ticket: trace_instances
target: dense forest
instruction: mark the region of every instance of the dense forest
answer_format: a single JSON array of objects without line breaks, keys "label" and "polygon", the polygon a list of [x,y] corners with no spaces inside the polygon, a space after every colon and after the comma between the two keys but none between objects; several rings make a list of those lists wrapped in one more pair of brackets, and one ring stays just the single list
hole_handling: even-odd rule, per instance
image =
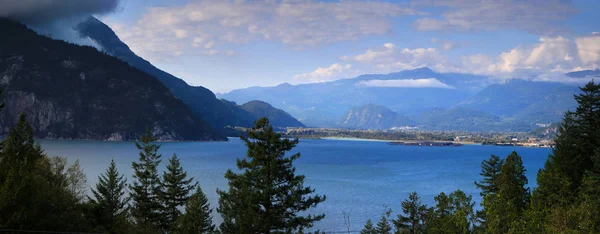
[{"label": "dense forest", "polygon": [[[20,230],[39,231],[112,233],[303,233],[324,218],[326,214],[310,214],[309,210],[327,199],[304,183],[304,175],[296,175],[293,163],[301,154],[287,155],[298,143],[298,139],[281,138],[266,118],[260,118],[242,139],[248,148],[247,157],[236,160],[237,170],[228,170],[225,175],[230,188],[216,191],[220,197],[217,212],[224,220],[218,227],[212,222],[212,212],[200,185],[187,175],[175,153],[168,161],[166,170],[161,173],[158,169],[162,159],[154,137],[149,132],[134,144],[139,150],[139,160],[131,163],[134,170],[133,181],[127,181],[112,162],[92,190],[88,192],[84,173],[76,161],[70,166],[65,158],[47,156],[33,137],[32,129],[22,114],[18,124],[10,129],[9,134],[0,144],[0,231],[15,232]],[[521,157],[516,151],[505,157],[492,155],[481,164],[481,179],[474,183],[483,198],[480,210],[476,210],[472,197],[459,190],[437,195],[432,206],[423,205],[416,191],[401,202],[402,210],[394,215],[392,210],[384,210],[380,219],[367,221],[360,232],[366,234],[417,233],[600,233],[600,147],[600,84],[589,82],[575,98],[579,105],[575,111],[566,113],[560,126],[555,147],[537,177],[537,188],[530,190]]]}]

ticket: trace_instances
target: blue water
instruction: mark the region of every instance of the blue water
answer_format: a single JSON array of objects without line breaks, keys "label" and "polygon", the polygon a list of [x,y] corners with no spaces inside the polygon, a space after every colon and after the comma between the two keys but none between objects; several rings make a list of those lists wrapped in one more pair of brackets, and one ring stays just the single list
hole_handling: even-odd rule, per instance
[{"label": "blue water", "polygon": [[[425,204],[433,204],[433,197],[441,192],[447,193],[460,189],[473,196],[478,206],[481,199],[472,181],[480,179],[479,175],[481,161],[493,154],[505,157],[515,149],[522,157],[526,168],[530,186],[534,186],[537,172],[544,164],[551,149],[534,148],[467,145],[460,147],[424,147],[389,145],[384,142],[332,140],[306,140],[302,139],[293,152],[301,152],[302,156],[296,162],[297,172],[306,175],[305,185],[315,188],[317,193],[326,195],[328,200],[309,212],[313,213],[326,213],[326,218],[314,227],[325,231],[346,230],[342,212],[350,212],[351,229],[359,230],[368,218],[376,220],[384,209],[384,205],[396,211],[400,211],[400,203],[411,191],[417,191]],[[229,142],[193,142],[163,143],[161,149],[163,156],[163,168],[169,156],[175,153],[180,157],[185,170],[199,181],[212,206],[216,222],[221,222],[216,210],[218,203],[217,188],[227,189],[227,182],[223,176],[228,167],[234,169],[236,158],[245,157],[246,151],[243,141],[231,137]],[[40,141],[49,156],[59,155],[67,157],[72,162],[78,158],[88,178],[88,183],[91,187],[98,181],[97,176],[103,173],[112,158],[116,161],[119,170],[129,176],[132,174],[131,162],[138,159],[138,152],[132,142],[70,141]]]}]

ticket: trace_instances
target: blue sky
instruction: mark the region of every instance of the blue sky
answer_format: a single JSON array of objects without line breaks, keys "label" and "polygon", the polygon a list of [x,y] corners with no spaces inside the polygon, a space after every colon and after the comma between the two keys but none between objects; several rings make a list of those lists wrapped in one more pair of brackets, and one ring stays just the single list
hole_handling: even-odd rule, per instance
[{"label": "blue sky", "polygon": [[193,85],[202,85],[216,92],[221,92],[252,86],[269,86],[287,82],[292,84],[322,82],[370,73],[386,73],[425,66],[440,72],[455,72],[481,74],[504,79],[521,76],[523,70],[540,75],[541,79],[563,79],[550,75],[576,70],[600,68],[600,1],[594,0],[571,1],[553,0],[462,0],[364,1],[262,0],[246,1],[208,0],[123,0],[115,12],[100,16],[135,52],[160,68],[181,78]]}]

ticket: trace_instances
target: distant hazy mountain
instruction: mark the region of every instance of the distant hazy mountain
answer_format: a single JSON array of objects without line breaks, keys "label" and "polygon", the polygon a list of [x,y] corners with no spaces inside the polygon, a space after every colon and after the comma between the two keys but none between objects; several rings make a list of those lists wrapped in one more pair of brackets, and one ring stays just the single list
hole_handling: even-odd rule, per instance
[{"label": "distant hazy mountain", "polygon": [[0,113],[0,134],[6,134],[10,126],[15,124],[20,113],[25,113],[33,128],[36,137],[45,138],[70,139],[129,140],[138,138],[147,128],[161,140],[225,140],[206,123],[195,117],[185,104],[175,97],[156,79],[118,59],[100,52],[94,48],[79,46],[41,36],[21,24],[5,19],[0,19],[0,28],[4,35],[0,37],[0,88],[4,90],[2,94],[2,101],[7,105]]},{"label": "distant hazy mountain", "polygon": [[[262,100],[279,107],[296,117],[305,124],[309,126],[327,126],[337,122],[351,107],[369,104],[381,105],[400,113],[417,112],[434,108],[448,108],[470,96],[474,90],[464,88],[465,84],[461,81],[436,73],[427,68],[417,69],[382,75],[363,75],[355,78],[339,80],[331,82],[295,85],[285,84],[273,87],[254,87],[236,90],[220,95],[220,97],[240,103],[244,103],[253,100]],[[438,85],[447,85],[442,88],[438,87],[425,87],[421,88],[405,87],[396,87],[415,85],[417,79],[425,79]],[[397,80],[409,80],[406,83]]]},{"label": "distant hazy mountain", "polygon": [[[346,111],[354,106],[370,104],[384,106],[394,112],[406,114],[419,124],[423,123],[428,129],[453,129],[463,127],[471,129],[493,130],[504,129],[521,129],[534,126],[538,123],[550,123],[560,121],[565,111],[577,106],[572,96],[579,91],[577,84],[569,84],[554,82],[541,82],[518,79],[511,80],[503,83],[492,83],[491,79],[485,76],[453,73],[437,73],[427,68],[420,68],[382,75],[362,75],[355,78],[338,80],[331,82],[295,85],[285,84],[272,87],[254,87],[232,91],[218,96],[238,102],[245,102],[256,99],[267,101],[290,113],[309,126],[319,126],[330,127],[339,126],[339,119],[346,116]],[[419,119],[419,113],[428,114],[433,110],[438,111],[437,115],[445,115],[454,122],[444,119],[439,119],[436,124]],[[574,78],[600,77],[600,69],[568,73],[567,76]],[[474,116],[470,119],[454,115],[459,110],[466,110]],[[419,81],[422,86],[417,86],[415,80]]]},{"label": "distant hazy mountain", "polygon": [[197,116],[206,121],[218,130],[223,130],[225,126],[250,126],[256,119],[248,119],[243,115],[239,115],[238,106],[225,103],[220,100],[209,90],[200,86],[191,86],[181,79],[174,76],[157,68],[131,51],[127,45],[120,40],[110,27],[93,17],[91,17],[77,26],[76,30],[80,33],[82,37],[88,37],[102,46],[103,51],[118,58],[143,71],[155,77],[167,87],[174,95],[182,100]]},{"label": "distant hazy mountain", "polygon": [[284,111],[276,108],[265,102],[253,100],[242,105],[240,107],[249,113],[256,119],[263,117],[267,117],[272,125],[276,127],[306,127],[302,123]]},{"label": "distant hazy mountain", "polygon": [[454,107],[449,109],[437,109],[421,113],[418,117],[419,127],[420,129],[439,130],[482,131],[525,131],[530,130],[531,126],[523,122],[512,120],[508,120],[484,111],[473,110],[461,107]]},{"label": "distant hazy mountain", "polygon": [[512,80],[505,83],[491,85],[469,98],[459,104],[459,106],[469,109],[478,110],[488,112],[498,116],[512,118],[531,123],[550,123],[560,121],[565,111],[575,108],[577,105],[572,96],[580,91],[576,85],[569,85],[560,83],[544,82],[537,82],[521,80]]},{"label": "distant hazy mountain", "polygon": [[343,120],[341,121],[340,126],[345,128],[368,129],[390,129],[395,127],[412,126],[416,125],[414,121],[383,106],[368,104],[367,105],[352,107],[346,114]]}]

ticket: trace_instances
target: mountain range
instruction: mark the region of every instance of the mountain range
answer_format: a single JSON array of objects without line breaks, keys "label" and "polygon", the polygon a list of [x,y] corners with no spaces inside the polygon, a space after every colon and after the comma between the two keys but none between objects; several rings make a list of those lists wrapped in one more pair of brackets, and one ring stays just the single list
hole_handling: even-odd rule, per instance
[{"label": "mountain range", "polygon": [[190,86],[182,80],[159,69],[135,54],[116,35],[110,28],[95,18],[92,17],[75,27],[82,37],[91,39],[102,47],[102,51],[90,46],[82,46],[39,35],[24,25],[8,19],[0,19],[0,27],[7,36],[0,37],[0,86],[3,90],[2,98],[7,107],[0,113],[0,135],[5,134],[18,118],[19,113],[26,114],[36,137],[50,139],[135,140],[148,129],[160,140],[167,141],[191,140],[195,141],[226,140],[225,135],[238,134],[224,126],[237,126],[250,127],[255,120],[263,116],[274,119],[279,127],[304,126],[300,122],[286,113],[263,102],[250,102],[242,106],[216,97],[211,91],[203,87]]},{"label": "mountain range", "polygon": [[[257,118],[264,116],[270,119],[278,119],[278,123],[281,127],[292,126],[299,126],[299,121],[294,118],[280,118],[281,110],[274,108],[270,105],[262,107],[268,108],[268,112],[264,109],[251,109],[223,100],[217,99],[213,92],[201,86],[194,86],[188,85],[185,81],[166,72],[156,67],[146,60],[138,56],[123,42],[118,37],[110,27],[94,17],[90,17],[76,26],[75,29],[82,37],[91,39],[101,46],[103,51],[124,61],[132,66],[141,70],[155,77],[171,91],[177,98],[181,99],[198,118],[204,120],[212,126],[218,131],[224,134],[238,134],[227,132],[226,126],[235,126],[250,127]],[[255,100],[248,100],[246,101],[237,103],[245,103]],[[260,115],[273,113],[275,115]],[[262,111],[261,113],[253,112],[254,111]]]},{"label": "mountain range", "polygon": [[[509,79],[501,82],[485,76],[453,73],[437,73],[426,67],[387,74],[362,75],[357,77],[329,82],[293,85],[285,83],[274,87],[253,87],[235,90],[217,96],[233,101],[242,102],[256,99],[268,102],[295,116],[308,126],[319,127],[342,127],[379,129],[397,125],[394,118],[376,120],[382,113],[402,115],[413,121],[416,128],[428,130],[510,131],[529,131],[537,124],[559,122],[566,111],[577,106],[572,96],[580,91],[578,86],[586,82],[588,78],[600,76],[600,70],[583,71],[564,74],[569,77],[583,80],[572,83],[534,81],[529,79]],[[361,118],[344,123],[349,113]]]},{"label": "mountain range", "polygon": [[148,129],[160,140],[225,140],[223,136],[219,134],[208,124],[195,116],[182,101],[174,97],[160,82],[150,75],[128,65],[120,60],[99,51],[94,47],[80,46],[38,35],[24,25],[7,19],[0,19],[0,27],[4,33],[0,40],[0,85],[2,89],[2,100],[7,105],[0,113],[0,134],[6,134],[16,122],[20,113],[25,113],[32,126],[35,136],[40,138],[63,139],[133,140],[137,138]]}]

